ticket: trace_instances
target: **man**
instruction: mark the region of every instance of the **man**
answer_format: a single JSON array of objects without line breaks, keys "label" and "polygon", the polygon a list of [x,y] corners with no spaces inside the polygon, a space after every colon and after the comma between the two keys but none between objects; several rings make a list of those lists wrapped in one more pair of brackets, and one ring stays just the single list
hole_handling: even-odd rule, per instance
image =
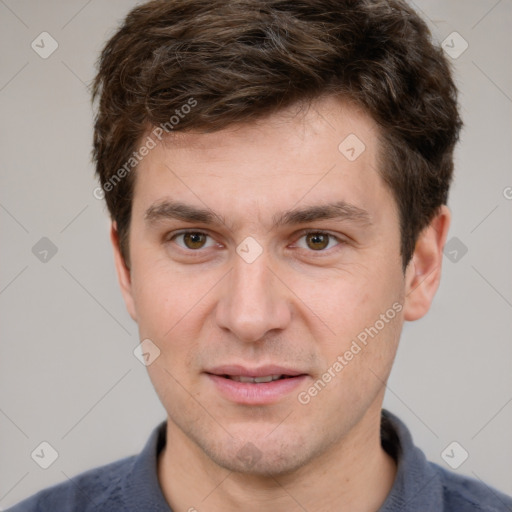
[{"label": "man", "polygon": [[167,421],[156,429],[141,454],[93,470],[41,493],[14,507],[13,511],[103,510],[116,511],[348,510],[352,512],[512,510],[512,500],[495,490],[429,463],[414,445],[404,423],[381,407],[403,324],[426,315],[439,284],[443,249],[451,217],[446,205],[453,167],[453,152],[461,126],[451,71],[440,49],[432,44],[426,24],[402,1],[279,0],[172,0],[146,3],[134,9],[103,50],[93,90],[98,106],[94,137],[94,154],[101,185],[95,193],[104,195],[112,218],[111,236],[121,290],[129,313],[138,324],[143,356],[155,388],[167,412]]}]

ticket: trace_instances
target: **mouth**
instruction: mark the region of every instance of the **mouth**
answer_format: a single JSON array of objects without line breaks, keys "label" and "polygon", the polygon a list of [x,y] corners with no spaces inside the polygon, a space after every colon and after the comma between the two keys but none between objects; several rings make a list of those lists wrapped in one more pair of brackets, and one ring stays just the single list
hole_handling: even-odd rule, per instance
[{"label": "mouth", "polygon": [[270,365],[257,368],[249,368],[237,365],[230,365],[210,369],[204,372],[223,398],[238,404],[249,405],[264,405],[276,403],[285,398],[297,388],[309,375],[299,370]]},{"label": "mouth", "polygon": [[248,383],[254,383],[256,384],[272,382],[278,380],[290,378],[294,378],[294,376],[288,375],[272,375],[257,377],[238,375],[227,375],[220,375],[222,377],[239,382]]}]

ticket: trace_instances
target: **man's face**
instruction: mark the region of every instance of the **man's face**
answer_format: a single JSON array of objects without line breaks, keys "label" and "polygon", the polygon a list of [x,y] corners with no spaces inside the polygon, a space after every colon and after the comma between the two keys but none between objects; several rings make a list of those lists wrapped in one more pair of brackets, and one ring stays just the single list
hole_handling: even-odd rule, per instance
[{"label": "man's face", "polygon": [[[135,183],[129,246],[131,270],[125,295],[129,311],[139,324],[140,340],[149,338],[160,350],[160,355],[147,369],[167,413],[171,430],[221,466],[233,470],[275,474],[290,471],[335,448],[341,441],[355,435],[359,426],[379,418],[384,381],[390,372],[402,326],[405,283],[400,252],[399,217],[394,199],[379,175],[377,128],[372,120],[354,107],[327,98],[294,116],[292,108],[264,120],[208,134],[178,133],[166,144],[160,144],[139,164]],[[317,214],[328,205],[342,205],[330,219]],[[212,219],[184,216],[193,209],[210,211]],[[273,382],[241,382],[257,377],[285,375]],[[292,215],[306,209],[311,215]]]}]

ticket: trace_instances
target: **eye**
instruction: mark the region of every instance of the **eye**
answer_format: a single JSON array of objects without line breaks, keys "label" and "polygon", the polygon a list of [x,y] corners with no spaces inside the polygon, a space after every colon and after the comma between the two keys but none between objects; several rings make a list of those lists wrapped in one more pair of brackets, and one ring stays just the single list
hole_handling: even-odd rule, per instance
[{"label": "eye", "polygon": [[328,233],[320,231],[308,231],[303,234],[299,239],[299,241],[303,239],[305,240],[305,246],[297,243],[298,246],[304,249],[309,249],[318,252],[325,252],[325,250],[333,247],[332,242],[335,242],[333,246],[339,245],[343,242],[336,237]]},{"label": "eye", "polygon": [[[207,243],[207,239],[211,237],[204,232],[196,231],[186,231],[184,232],[178,233],[169,238],[170,241],[176,241],[177,245],[185,249],[192,250],[196,250],[206,248],[215,245],[215,243],[212,239],[210,245],[206,245]],[[178,239],[181,243],[177,241]]]}]

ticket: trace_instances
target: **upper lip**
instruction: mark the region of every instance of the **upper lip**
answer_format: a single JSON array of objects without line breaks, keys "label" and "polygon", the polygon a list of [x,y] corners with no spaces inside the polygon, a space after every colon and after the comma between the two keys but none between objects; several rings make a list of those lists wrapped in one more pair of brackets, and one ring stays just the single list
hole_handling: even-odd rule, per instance
[{"label": "upper lip", "polygon": [[213,367],[205,371],[206,373],[221,376],[225,375],[232,376],[257,377],[263,377],[273,375],[297,376],[306,374],[307,373],[296,369],[287,368],[277,365],[268,365],[257,367],[248,367],[235,364],[224,365]]}]

